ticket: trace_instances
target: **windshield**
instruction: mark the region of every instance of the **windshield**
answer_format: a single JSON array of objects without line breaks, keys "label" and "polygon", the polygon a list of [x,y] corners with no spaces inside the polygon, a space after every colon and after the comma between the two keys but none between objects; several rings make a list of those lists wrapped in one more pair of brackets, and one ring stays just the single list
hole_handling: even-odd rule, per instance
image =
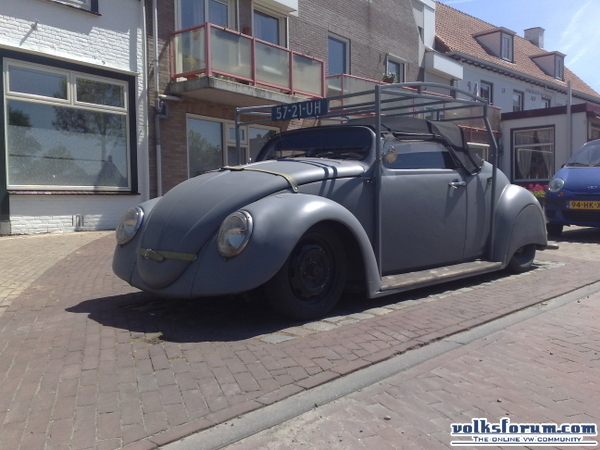
[{"label": "windshield", "polygon": [[567,162],[566,167],[596,167],[600,166],[600,140],[596,140],[586,144]]},{"label": "windshield", "polygon": [[347,127],[329,127],[306,129],[278,135],[267,142],[257,157],[257,161],[285,158],[320,158],[339,159],[362,160],[368,155],[373,139],[373,134],[371,130],[365,127]]}]

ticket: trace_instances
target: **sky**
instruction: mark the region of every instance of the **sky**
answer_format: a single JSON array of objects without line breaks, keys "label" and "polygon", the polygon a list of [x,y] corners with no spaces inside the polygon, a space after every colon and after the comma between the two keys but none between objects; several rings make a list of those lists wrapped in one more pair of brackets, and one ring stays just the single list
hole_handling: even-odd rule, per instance
[{"label": "sky", "polygon": [[558,51],[566,55],[565,65],[598,93],[600,93],[600,0],[437,0],[443,3],[495,26],[507,28],[523,38],[525,28],[544,27],[544,50],[549,51]]}]

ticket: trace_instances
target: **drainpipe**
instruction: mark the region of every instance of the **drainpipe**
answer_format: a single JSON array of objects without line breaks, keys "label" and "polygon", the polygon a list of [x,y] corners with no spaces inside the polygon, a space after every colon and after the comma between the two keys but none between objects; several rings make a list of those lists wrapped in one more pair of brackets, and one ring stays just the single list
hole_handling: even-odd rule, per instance
[{"label": "drainpipe", "polygon": [[568,151],[569,159],[573,154],[573,132],[572,109],[572,88],[571,81],[568,81],[567,86],[568,86],[567,101],[567,129],[568,147]]},{"label": "drainpipe", "polygon": [[160,120],[167,117],[165,113],[164,103],[159,97],[159,91],[160,87],[159,80],[159,60],[158,37],[158,21],[157,0],[153,0],[152,4],[153,10],[153,30],[154,52],[153,68],[154,70],[154,87],[156,99],[155,104],[156,113],[155,114],[155,139],[156,161],[156,170],[157,196],[162,196],[163,192],[162,185],[162,150],[161,141]]}]

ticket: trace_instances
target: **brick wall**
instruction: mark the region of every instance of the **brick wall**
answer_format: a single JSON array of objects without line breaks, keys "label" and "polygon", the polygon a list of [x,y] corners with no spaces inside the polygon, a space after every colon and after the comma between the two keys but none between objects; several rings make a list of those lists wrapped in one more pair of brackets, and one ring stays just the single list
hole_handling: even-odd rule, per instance
[{"label": "brick wall", "polygon": [[419,38],[410,0],[380,0],[376,2],[367,0],[329,0],[325,2],[318,0],[300,0],[299,5],[299,15],[290,17],[290,45],[293,49],[327,61],[327,39],[330,32],[350,40],[350,74],[362,77],[379,80],[385,70],[385,57],[388,52],[407,60],[407,81],[416,81],[419,72],[418,53]]},{"label": "brick wall", "polygon": [[[329,31],[351,40],[351,74],[362,77],[379,80],[385,70],[385,59],[387,52],[407,60],[407,81],[416,81],[419,72],[418,63],[418,33],[413,17],[411,0],[379,0],[375,2],[367,0],[300,0],[298,16],[290,16],[289,24],[290,48],[327,61],[327,39]],[[221,119],[234,120],[235,107],[185,99],[180,102],[168,102],[169,117],[160,121],[161,138],[163,193],[188,178],[187,168],[186,115],[191,114]],[[158,0],[160,71],[160,93],[168,93],[170,74],[168,43],[171,35],[175,30],[175,0]],[[239,0],[239,30],[245,33],[251,32],[252,14],[252,0]],[[151,130],[150,139],[150,197],[157,196],[156,174],[155,137]],[[154,78],[153,67],[149,67],[150,129],[154,127]],[[148,50],[152,56],[154,49],[151,13],[149,13],[147,27],[149,35]],[[151,12],[152,0],[146,0],[147,9]]]}]

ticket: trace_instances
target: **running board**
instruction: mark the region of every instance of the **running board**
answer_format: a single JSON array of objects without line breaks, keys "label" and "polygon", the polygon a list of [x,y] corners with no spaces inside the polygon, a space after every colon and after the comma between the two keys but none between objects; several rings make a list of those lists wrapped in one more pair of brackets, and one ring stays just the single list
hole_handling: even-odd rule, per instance
[{"label": "running board", "polygon": [[386,276],[382,278],[382,285],[380,294],[392,294],[390,291],[399,292],[437,284],[500,270],[504,267],[501,262],[480,261],[464,263],[425,270],[395,275]]}]

